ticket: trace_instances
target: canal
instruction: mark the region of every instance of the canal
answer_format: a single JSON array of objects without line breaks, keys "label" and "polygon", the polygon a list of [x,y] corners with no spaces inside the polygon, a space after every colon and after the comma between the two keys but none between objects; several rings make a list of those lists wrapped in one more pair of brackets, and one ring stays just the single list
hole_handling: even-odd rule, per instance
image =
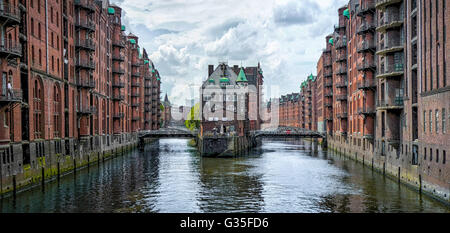
[{"label": "canal", "polygon": [[188,141],[179,139],[163,139],[148,146],[144,152],[135,151],[112,159],[66,176],[57,181],[46,184],[44,188],[38,187],[17,194],[16,198],[6,197],[0,200],[0,211],[5,213],[54,212],[115,212],[119,213],[138,212],[167,212],[171,213],[186,212],[277,212],[285,213],[362,212],[450,212],[450,208],[391,180],[363,165],[330,152],[323,151],[309,141],[264,141],[262,147],[252,151],[250,155],[242,158],[200,158],[195,149],[188,146]]}]

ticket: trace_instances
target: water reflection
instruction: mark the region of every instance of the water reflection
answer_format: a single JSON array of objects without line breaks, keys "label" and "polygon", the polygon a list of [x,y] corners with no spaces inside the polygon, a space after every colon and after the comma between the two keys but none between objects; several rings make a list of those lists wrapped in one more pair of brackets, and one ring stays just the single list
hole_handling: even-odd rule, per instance
[{"label": "water reflection", "polygon": [[16,199],[11,197],[0,200],[0,212],[300,212],[304,213],[327,212],[345,213],[350,212],[450,212],[449,208],[402,185],[342,156],[321,150],[317,143],[301,140],[279,141],[265,141],[262,147],[252,151],[248,157],[231,159],[201,158],[196,150],[187,146],[187,140],[170,140],[166,139],[147,146],[145,152],[135,151],[126,155],[117,157],[64,177],[57,182],[46,184],[45,188],[37,187],[26,192],[18,193]]}]

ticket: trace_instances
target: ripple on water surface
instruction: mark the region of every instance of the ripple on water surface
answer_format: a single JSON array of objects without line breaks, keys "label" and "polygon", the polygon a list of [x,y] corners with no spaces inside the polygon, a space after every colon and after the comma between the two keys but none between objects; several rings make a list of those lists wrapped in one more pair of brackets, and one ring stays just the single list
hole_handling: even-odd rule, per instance
[{"label": "ripple on water surface", "polygon": [[37,188],[18,194],[16,199],[6,198],[0,201],[1,212],[302,212],[306,213],[317,212],[450,212],[448,208],[437,202],[384,177],[368,168],[342,157],[323,151],[312,142],[300,140],[295,141],[264,141],[263,146],[254,150],[247,156],[240,158],[200,158],[195,149],[188,146],[188,140],[165,139],[147,146],[145,152],[136,151],[91,167],[64,177],[60,181],[47,184],[44,190]]}]

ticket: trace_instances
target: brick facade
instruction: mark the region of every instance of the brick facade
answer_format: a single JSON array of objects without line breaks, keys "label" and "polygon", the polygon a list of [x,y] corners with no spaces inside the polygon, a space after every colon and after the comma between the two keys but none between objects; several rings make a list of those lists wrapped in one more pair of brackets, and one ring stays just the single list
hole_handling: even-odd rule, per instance
[{"label": "brick facade", "polygon": [[[56,169],[52,166],[63,164],[59,158],[63,156],[80,164],[95,153],[103,153],[136,142],[136,133],[142,130],[158,129],[160,124],[160,78],[158,72],[145,51],[141,54],[138,38],[131,34],[125,36],[125,27],[121,22],[122,10],[106,1],[72,0],[24,1],[8,1],[0,13],[2,28],[0,52],[2,80],[0,94],[0,119],[3,123],[0,129],[0,158],[2,186],[0,192],[10,190],[12,179],[17,180],[18,187],[27,183],[32,179],[30,174],[38,172],[42,169]],[[7,86],[11,82],[11,91]]]}]

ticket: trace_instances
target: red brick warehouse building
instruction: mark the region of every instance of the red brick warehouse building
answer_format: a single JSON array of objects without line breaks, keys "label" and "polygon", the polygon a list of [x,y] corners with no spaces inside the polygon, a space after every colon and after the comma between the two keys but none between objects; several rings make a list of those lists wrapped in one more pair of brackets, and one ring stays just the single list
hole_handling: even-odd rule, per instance
[{"label": "red brick warehouse building", "polygon": [[[450,21],[448,1],[442,0],[415,0],[409,1],[395,0],[352,0],[338,10],[339,22],[333,34],[326,37],[327,44],[318,63],[318,78],[317,93],[323,93],[318,98],[315,108],[319,111],[318,126],[327,125],[329,147],[345,154],[438,198],[448,202],[450,198],[450,169],[448,161],[449,141],[450,99],[448,54],[450,34],[447,30]],[[332,75],[327,69],[331,57]],[[327,97],[332,98],[331,106]],[[331,80],[328,84],[327,75]],[[332,86],[331,92],[327,87]]]},{"label": "red brick warehouse building", "polygon": [[139,38],[132,34],[126,35],[121,20],[122,10],[106,1],[72,0],[34,0],[8,1],[4,0],[0,14],[2,28],[0,50],[0,68],[2,73],[0,97],[0,118],[4,123],[0,130],[0,176],[1,181],[0,193],[52,176],[61,171],[72,169],[107,156],[119,148],[133,146],[137,141],[137,132],[144,130],[158,129],[160,124],[160,76],[145,50],[139,48]]}]

